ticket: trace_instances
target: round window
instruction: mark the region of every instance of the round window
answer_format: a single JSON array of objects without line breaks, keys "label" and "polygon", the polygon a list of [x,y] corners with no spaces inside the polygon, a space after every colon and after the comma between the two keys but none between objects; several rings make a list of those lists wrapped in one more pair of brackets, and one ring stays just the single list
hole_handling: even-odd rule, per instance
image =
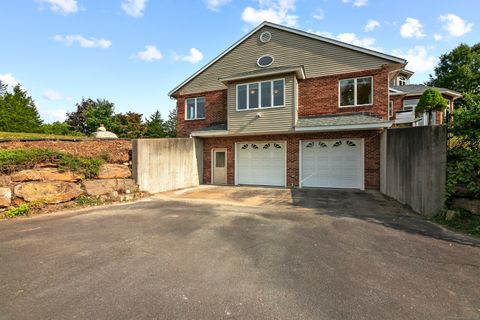
[{"label": "round window", "polygon": [[272,56],[268,55],[265,55],[261,57],[257,60],[257,65],[261,67],[267,67],[271,65],[273,63],[274,59]]},{"label": "round window", "polygon": [[267,31],[263,32],[262,32],[260,36],[260,41],[264,43],[266,43],[270,41],[271,39],[271,33]]}]

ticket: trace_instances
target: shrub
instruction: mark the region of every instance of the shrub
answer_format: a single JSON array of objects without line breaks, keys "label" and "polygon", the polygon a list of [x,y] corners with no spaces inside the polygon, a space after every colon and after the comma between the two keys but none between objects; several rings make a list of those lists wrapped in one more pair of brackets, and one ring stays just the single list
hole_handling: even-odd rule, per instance
[{"label": "shrub", "polygon": [[13,217],[26,215],[29,211],[30,209],[29,205],[25,204],[23,204],[19,206],[20,207],[9,209],[10,210],[6,211],[5,216],[9,218],[13,218]]},{"label": "shrub", "polygon": [[11,150],[0,150],[0,173],[9,174],[15,171],[32,168],[38,163],[49,162],[56,164],[61,171],[70,171],[82,174],[89,178],[97,176],[101,166],[104,162],[104,160],[97,158],[90,158],[73,155],[62,152],[49,149],[15,149]]},{"label": "shrub", "polygon": [[104,203],[104,202],[101,198],[95,197],[91,197],[83,195],[80,196],[74,200],[77,204],[85,206],[91,206],[100,205]]}]

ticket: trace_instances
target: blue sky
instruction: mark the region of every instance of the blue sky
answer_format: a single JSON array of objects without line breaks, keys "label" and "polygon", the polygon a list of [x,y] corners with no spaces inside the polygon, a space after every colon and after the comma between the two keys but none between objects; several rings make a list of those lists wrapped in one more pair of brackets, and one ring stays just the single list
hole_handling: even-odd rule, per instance
[{"label": "blue sky", "polygon": [[0,80],[9,84],[20,83],[34,99],[43,119],[48,122],[64,119],[65,112],[75,110],[75,104],[83,98],[105,98],[115,103],[117,112],[135,111],[149,117],[158,108],[164,116],[176,105],[167,95],[169,91],[264,20],[282,24],[407,58],[410,62],[409,68],[416,72],[412,82],[423,82],[433,70],[439,55],[450,50],[462,42],[472,45],[480,40],[479,27],[480,0],[404,0],[400,1],[370,0],[164,0],[1,0],[0,5],[0,26],[2,30],[2,44],[0,48]]}]

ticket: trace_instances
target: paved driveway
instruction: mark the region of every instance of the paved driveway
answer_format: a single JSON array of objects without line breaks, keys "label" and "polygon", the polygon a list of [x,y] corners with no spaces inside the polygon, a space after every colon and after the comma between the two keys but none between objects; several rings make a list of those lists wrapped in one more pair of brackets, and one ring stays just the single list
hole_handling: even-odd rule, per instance
[{"label": "paved driveway", "polygon": [[292,191],[283,189],[202,187],[193,190],[163,194],[142,202],[0,222],[0,319],[345,319],[480,319],[480,248],[474,240],[451,233],[420,219],[398,204],[375,192],[310,190]]}]

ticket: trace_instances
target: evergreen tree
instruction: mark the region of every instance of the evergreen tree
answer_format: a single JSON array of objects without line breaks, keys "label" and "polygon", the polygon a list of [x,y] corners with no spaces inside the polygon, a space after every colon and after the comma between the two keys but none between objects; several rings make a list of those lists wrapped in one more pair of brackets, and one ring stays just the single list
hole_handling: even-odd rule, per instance
[{"label": "evergreen tree", "polygon": [[0,131],[15,132],[35,132],[39,130],[42,122],[37,109],[33,100],[21,87],[19,84],[14,87],[12,92],[7,91],[5,85],[0,84]]},{"label": "evergreen tree", "polygon": [[146,135],[147,137],[156,138],[160,138],[165,137],[164,124],[164,122],[161,116],[161,113],[157,110],[154,114],[153,113],[148,121],[147,119],[146,130]]},{"label": "evergreen tree", "polygon": [[164,128],[165,136],[168,137],[172,138],[176,137],[177,114],[176,109],[176,107],[169,112],[169,115],[167,121],[165,121]]}]

